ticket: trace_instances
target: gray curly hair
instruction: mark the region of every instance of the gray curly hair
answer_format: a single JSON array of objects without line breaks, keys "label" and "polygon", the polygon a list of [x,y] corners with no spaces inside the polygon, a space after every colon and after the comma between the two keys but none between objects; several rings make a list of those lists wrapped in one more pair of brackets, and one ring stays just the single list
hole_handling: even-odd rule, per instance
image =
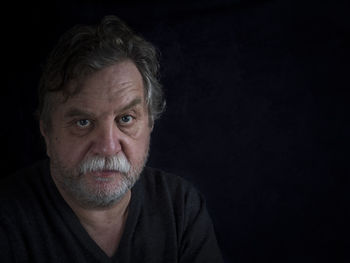
[{"label": "gray curly hair", "polygon": [[79,25],[72,28],[62,35],[59,41],[50,54],[39,83],[39,106],[37,112],[38,116],[43,123],[46,129],[50,129],[50,118],[54,103],[53,96],[55,92],[62,92],[66,100],[80,91],[79,85],[69,89],[67,84],[73,80],[79,80],[92,73],[117,63],[127,60],[131,60],[137,67],[143,79],[145,93],[145,97],[148,108],[151,125],[158,118],[159,118],[165,107],[165,102],[161,85],[159,81],[159,71],[158,53],[156,49],[153,45],[134,33],[122,20],[115,16],[107,16],[102,19],[100,24],[96,26]]}]

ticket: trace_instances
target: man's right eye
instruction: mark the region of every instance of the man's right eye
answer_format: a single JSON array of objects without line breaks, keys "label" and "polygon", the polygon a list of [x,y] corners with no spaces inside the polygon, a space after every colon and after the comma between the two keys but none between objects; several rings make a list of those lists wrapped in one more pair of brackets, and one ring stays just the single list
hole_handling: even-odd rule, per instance
[{"label": "man's right eye", "polygon": [[81,128],[86,128],[90,126],[91,125],[91,121],[87,119],[80,119],[82,120],[78,120],[76,123],[78,127],[79,126]]}]

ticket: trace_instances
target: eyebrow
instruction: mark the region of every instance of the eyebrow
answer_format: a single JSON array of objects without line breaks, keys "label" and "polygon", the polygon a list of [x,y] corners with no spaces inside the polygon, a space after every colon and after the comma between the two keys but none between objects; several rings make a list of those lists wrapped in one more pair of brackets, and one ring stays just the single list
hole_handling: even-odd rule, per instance
[{"label": "eyebrow", "polygon": [[120,110],[121,112],[126,111],[142,103],[142,102],[141,98],[136,98],[133,100],[128,104]]},{"label": "eyebrow", "polygon": [[77,108],[72,108],[68,110],[64,115],[64,117],[69,118],[80,116],[85,116],[90,117],[94,116],[93,114],[87,111],[81,110]]},{"label": "eyebrow", "polygon": [[[65,118],[70,118],[80,116],[94,117],[94,114],[88,111],[87,111],[72,107],[72,108],[67,111],[64,115]],[[121,112],[126,111],[142,103],[142,99],[140,98],[135,98],[135,99],[125,106],[120,110],[117,110]]]}]

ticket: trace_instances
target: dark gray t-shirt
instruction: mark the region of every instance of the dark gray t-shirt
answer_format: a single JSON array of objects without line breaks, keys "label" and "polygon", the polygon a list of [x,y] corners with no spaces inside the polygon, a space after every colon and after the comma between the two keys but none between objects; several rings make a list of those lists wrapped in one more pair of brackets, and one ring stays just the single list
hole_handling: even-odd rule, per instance
[{"label": "dark gray t-shirt", "polygon": [[117,251],[112,258],[108,257],[93,240],[85,230],[72,210],[60,195],[49,173],[49,162],[46,160],[7,178],[6,182],[1,182],[0,209],[0,262],[118,262],[122,263],[141,262],[171,262],[211,263],[222,262],[220,251],[218,247],[211,221],[206,209],[202,196],[187,182],[177,176],[168,174],[151,168],[145,168],[138,181],[132,189],[132,193],[126,225]]}]

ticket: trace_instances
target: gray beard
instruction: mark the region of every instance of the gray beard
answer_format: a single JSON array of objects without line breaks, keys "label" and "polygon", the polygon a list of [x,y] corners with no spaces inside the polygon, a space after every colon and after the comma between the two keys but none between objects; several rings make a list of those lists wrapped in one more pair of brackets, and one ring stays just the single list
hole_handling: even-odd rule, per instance
[{"label": "gray beard", "polygon": [[95,186],[95,189],[91,189],[86,186],[84,178],[84,174],[82,174],[77,170],[68,169],[62,165],[58,158],[51,158],[51,170],[54,180],[62,190],[81,206],[87,209],[106,208],[110,207],[119,202],[138,180],[148,158],[148,150],[143,160],[139,165],[131,166],[129,172],[125,173],[120,173],[120,176],[118,186],[108,190],[101,187]]}]

